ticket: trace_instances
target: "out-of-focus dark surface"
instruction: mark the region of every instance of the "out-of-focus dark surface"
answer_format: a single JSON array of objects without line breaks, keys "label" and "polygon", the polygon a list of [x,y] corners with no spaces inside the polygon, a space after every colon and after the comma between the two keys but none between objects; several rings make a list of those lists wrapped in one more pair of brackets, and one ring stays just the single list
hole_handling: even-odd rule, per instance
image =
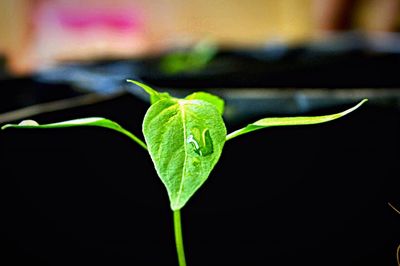
[{"label": "out-of-focus dark surface", "polygon": [[[154,59],[147,61],[95,62],[91,65],[65,66],[52,70],[50,77],[43,72],[23,79],[2,79],[0,103],[3,114],[30,105],[95,93],[115,96],[93,104],[35,114],[29,118],[44,124],[82,117],[100,116],[112,119],[142,139],[141,123],[149,104],[145,95],[132,84],[125,83],[127,78],[138,79],[158,89],[181,95],[200,89],[226,97],[226,122],[229,133],[261,117],[285,115],[320,115],[343,111],[366,97],[370,100],[356,111],[340,119],[324,124],[309,126],[270,128],[244,135],[227,142],[219,162],[204,185],[182,210],[183,231],[188,265],[396,265],[396,247],[400,242],[400,216],[387,203],[399,206],[399,142],[400,124],[399,95],[400,81],[397,74],[398,53],[373,52],[364,47],[326,50],[316,47],[280,48],[282,52],[239,51],[221,52],[210,66],[199,72],[171,76],[161,75],[154,66]],[[0,265],[177,265],[174,242],[172,218],[166,191],[156,174],[147,152],[124,136],[105,128],[68,128],[70,129],[28,130],[8,129],[0,132],[1,190]],[[118,71],[110,70],[113,64],[120,66]]]},{"label": "out-of-focus dark surface", "polygon": [[[190,69],[172,74],[162,70],[162,64],[166,56],[177,51],[172,50],[167,52],[134,60],[120,60],[96,61],[92,63],[62,65],[53,69],[37,72],[38,79],[47,82],[73,82],[83,88],[106,92],[120,87],[123,77],[137,78],[155,86],[167,88],[276,88],[398,88],[400,83],[397,73],[397,68],[400,58],[400,36],[396,34],[391,35],[381,39],[373,39],[358,31],[340,34],[335,38],[319,41],[309,42],[297,45],[271,44],[251,49],[247,48],[239,49],[218,49],[210,60],[202,67],[194,70]],[[194,51],[187,49],[188,54]]]}]

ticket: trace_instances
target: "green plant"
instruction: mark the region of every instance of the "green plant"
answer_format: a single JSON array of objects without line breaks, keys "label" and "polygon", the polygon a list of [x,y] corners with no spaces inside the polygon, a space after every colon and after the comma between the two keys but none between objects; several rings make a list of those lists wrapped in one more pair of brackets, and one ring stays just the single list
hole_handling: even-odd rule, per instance
[{"label": "green plant", "polygon": [[170,207],[173,213],[176,247],[180,266],[186,265],[181,225],[180,211],[197,190],[204,184],[220,157],[224,146],[227,141],[239,136],[253,131],[275,126],[306,125],[328,122],[346,115],[360,107],[367,99],[361,101],[353,107],[342,112],[330,115],[316,116],[264,118],[228,134],[223,120],[224,102],[221,98],[206,92],[195,92],[182,99],[173,97],[167,93],[161,93],[144,84],[132,80],[128,80],[145,90],[150,95],[151,105],[145,115],[142,126],[145,142],[120,126],[113,121],[100,117],[90,117],[49,124],[41,125],[32,120],[25,120],[18,124],[6,124],[1,129],[14,128],[56,128],[80,126],[98,126],[115,130],[127,136],[148,151],[153,162],[158,175],[165,186],[170,200]]},{"label": "green plant", "polygon": [[160,59],[159,66],[160,71],[168,75],[171,75],[185,73],[189,73],[199,71],[203,69],[213,60],[216,55],[218,51],[218,47],[213,41],[209,40],[202,40],[195,44],[189,48],[172,51],[165,55]]}]

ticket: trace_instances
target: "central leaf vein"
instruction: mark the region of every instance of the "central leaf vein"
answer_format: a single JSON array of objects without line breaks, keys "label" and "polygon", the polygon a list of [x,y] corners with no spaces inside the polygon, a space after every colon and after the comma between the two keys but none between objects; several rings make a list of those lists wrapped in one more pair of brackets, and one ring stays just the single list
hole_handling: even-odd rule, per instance
[{"label": "central leaf vein", "polygon": [[185,154],[183,167],[182,172],[182,174],[180,182],[181,182],[180,185],[178,193],[176,202],[179,203],[180,197],[182,193],[185,175],[185,171],[188,157],[187,149],[187,145],[186,140],[187,136],[186,121],[184,105],[183,103],[179,103],[179,107],[181,114],[182,123],[183,131],[183,136],[184,154]]}]

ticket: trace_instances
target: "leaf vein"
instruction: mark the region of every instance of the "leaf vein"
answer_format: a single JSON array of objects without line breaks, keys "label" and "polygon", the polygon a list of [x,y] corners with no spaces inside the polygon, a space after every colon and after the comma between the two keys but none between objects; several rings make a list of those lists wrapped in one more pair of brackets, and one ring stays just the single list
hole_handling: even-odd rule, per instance
[{"label": "leaf vein", "polygon": [[185,124],[186,123],[185,110],[183,107],[184,105],[181,103],[179,103],[179,107],[181,115],[183,131],[183,141],[185,156],[184,161],[181,178],[180,182],[180,186],[178,192],[176,203],[179,203],[181,195],[182,194],[184,181],[187,158],[188,153],[187,152],[187,145],[186,140],[187,136],[187,130]]}]

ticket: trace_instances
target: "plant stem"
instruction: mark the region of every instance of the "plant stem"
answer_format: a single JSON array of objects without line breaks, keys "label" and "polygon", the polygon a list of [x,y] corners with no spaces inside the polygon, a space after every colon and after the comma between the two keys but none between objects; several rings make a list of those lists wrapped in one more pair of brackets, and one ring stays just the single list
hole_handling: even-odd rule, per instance
[{"label": "plant stem", "polygon": [[181,219],[180,210],[175,210],[174,212],[173,210],[174,224],[175,236],[176,246],[179,264],[179,266],[186,266],[186,262],[185,258],[183,241],[182,234]]}]

